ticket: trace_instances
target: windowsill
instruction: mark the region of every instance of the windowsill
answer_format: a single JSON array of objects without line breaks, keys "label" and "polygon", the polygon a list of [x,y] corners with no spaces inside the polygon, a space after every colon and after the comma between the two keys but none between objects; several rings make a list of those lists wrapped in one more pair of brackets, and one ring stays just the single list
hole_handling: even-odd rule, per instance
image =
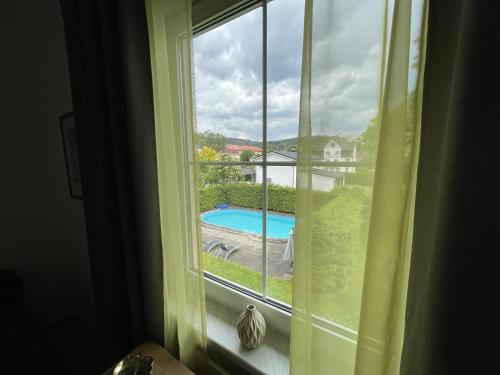
[{"label": "windowsill", "polygon": [[236,330],[236,322],[241,313],[226,306],[207,298],[207,331],[209,342],[209,346],[211,347],[238,366],[251,373],[280,374],[289,374],[289,337],[279,332],[268,326],[266,332],[266,336],[260,347],[254,350],[247,350],[240,343]]}]

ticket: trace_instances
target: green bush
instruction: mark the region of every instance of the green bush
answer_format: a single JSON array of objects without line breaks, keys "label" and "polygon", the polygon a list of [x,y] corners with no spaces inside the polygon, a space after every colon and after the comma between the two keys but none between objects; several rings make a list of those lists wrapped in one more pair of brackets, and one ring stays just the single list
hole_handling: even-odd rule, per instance
[{"label": "green bush", "polygon": [[[214,185],[200,188],[199,192],[200,208],[201,212],[214,209],[216,205],[223,203],[227,203],[234,206],[257,209],[262,209],[262,184],[238,183],[233,184],[219,185]],[[295,188],[269,184],[268,187],[268,209],[274,211],[286,213],[295,213]],[[343,189],[335,189],[330,192],[316,191],[313,194],[313,203],[314,207],[321,207],[329,203]]]},{"label": "green bush", "polygon": [[199,198],[200,212],[207,211],[213,209],[217,205],[225,202],[225,197],[224,192],[222,189],[222,185],[216,185],[199,189]]},{"label": "green bush", "polygon": [[262,185],[256,184],[243,183],[241,184],[232,184],[224,185],[223,188],[226,194],[226,203],[235,206],[258,209],[262,209]]},{"label": "green bush", "polygon": [[333,198],[337,196],[342,189],[343,188],[336,188],[329,192],[317,191],[313,191],[312,199],[313,207],[318,208],[322,207],[329,203]]},{"label": "green bush", "polygon": [[[199,189],[200,210],[202,212],[213,209],[217,205],[223,203],[227,203],[233,206],[258,209],[262,208],[262,184],[236,183],[237,184],[217,185],[201,188]],[[268,187],[268,209],[274,211],[290,213],[295,213],[295,189],[290,187],[284,187],[270,184]]]},{"label": "green bush", "polygon": [[368,203],[367,196],[362,188],[341,188],[336,190],[333,199],[326,204],[318,207],[313,214],[312,238],[311,247],[313,251],[312,255],[313,279],[313,289],[317,292],[326,292],[330,294],[337,294],[343,291],[349,284],[361,258],[361,252],[365,226],[366,208]]},{"label": "green bush", "polygon": [[290,213],[295,213],[295,189],[291,187],[284,187],[272,184],[268,186],[268,208],[274,211]]},{"label": "green bush", "polygon": [[371,186],[373,186],[373,182],[374,176],[373,172],[369,173],[360,172],[358,173],[349,173],[345,175],[345,184],[348,185]]}]

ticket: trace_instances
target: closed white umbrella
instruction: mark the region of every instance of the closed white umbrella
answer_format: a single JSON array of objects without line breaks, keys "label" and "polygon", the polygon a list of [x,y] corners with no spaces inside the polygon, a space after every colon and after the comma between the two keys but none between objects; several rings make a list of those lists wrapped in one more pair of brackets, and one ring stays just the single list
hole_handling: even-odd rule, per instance
[{"label": "closed white umbrella", "polygon": [[293,227],[290,231],[289,236],[285,250],[283,254],[283,259],[286,261],[293,262],[294,250],[294,229]]}]

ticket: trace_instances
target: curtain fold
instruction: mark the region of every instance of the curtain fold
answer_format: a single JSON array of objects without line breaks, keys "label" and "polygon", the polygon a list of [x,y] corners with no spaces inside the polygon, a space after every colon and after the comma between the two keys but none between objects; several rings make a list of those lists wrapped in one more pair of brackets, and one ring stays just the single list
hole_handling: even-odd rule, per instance
[{"label": "curtain fold", "polygon": [[[422,86],[426,33],[426,1],[360,2],[360,14],[364,11],[372,17],[370,33],[377,34],[378,52],[373,51],[373,63],[365,79],[377,79],[378,84],[368,85],[363,93],[353,94],[353,100],[365,101],[369,98],[372,108],[379,108],[369,124],[357,124],[365,129],[357,135],[355,161],[360,162],[356,167],[340,169],[349,177],[365,178],[365,183],[355,182],[334,188],[329,199],[316,192],[311,172],[315,166],[313,151],[321,147],[321,135],[340,133],[344,124],[338,120],[337,112],[342,110],[342,97],[336,91],[348,60],[348,54],[339,49],[343,42],[336,36],[345,32],[358,33],[367,32],[361,22],[346,25],[341,16],[350,5],[342,1],[306,0],[297,176],[296,209],[296,251],[294,263],[291,352],[291,374],[373,374],[388,375],[398,373],[403,334],[407,282],[411,249],[416,173],[418,163]],[[349,45],[348,49],[365,48],[361,40],[359,45]],[[351,75],[356,74],[356,68],[352,68]]]},{"label": "curtain fold", "polygon": [[161,258],[155,148],[151,80],[145,10],[143,5],[131,0],[116,1],[60,0],[63,14],[78,142],[86,226],[99,338],[110,356],[106,359],[110,365],[147,338],[161,341],[163,300],[161,290]]},{"label": "curtain fold", "polygon": [[498,100],[500,58],[497,49],[491,47],[500,45],[498,22],[500,14],[500,3],[462,0],[453,3],[451,8],[447,2],[431,1],[429,8],[429,31],[422,119],[421,152],[417,182],[414,237],[408,292],[404,347],[401,363],[401,375],[500,374],[498,307],[500,261],[498,241],[498,219],[500,215],[498,188],[500,181],[498,163],[500,156],[498,121],[500,117],[500,104]]},{"label": "curtain fold", "polygon": [[206,350],[207,344],[205,310],[204,279],[201,261],[198,205],[195,170],[193,164],[194,155],[191,50],[192,35],[191,12],[191,1],[147,0],[146,5],[150,42],[157,149],[159,196],[164,268],[164,299],[165,345],[168,350],[178,356],[183,363],[199,374],[206,371]]},{"label": "curtain fold", "polygon": [[[416,86],[413,92],[409,93],[408,73],[411,63],[410,55],[411,41],[412,3],[408,1],[396,1],[394,5],[387,61],[387,67],[383,89],[381,105],[379,109],[379,136],[367,250],[356,362],[356,374],[398,374],[402,350],[407,287],[412,244],[416,180],[420,141],[420,122],[422,107],[423,73],[424,69],[427,20],[427,3],[423,4],[420,34],[418,38],[419,53],[414,62],[416,73]],[[374,353],[373,339],[378,341],[378,353]]]}]

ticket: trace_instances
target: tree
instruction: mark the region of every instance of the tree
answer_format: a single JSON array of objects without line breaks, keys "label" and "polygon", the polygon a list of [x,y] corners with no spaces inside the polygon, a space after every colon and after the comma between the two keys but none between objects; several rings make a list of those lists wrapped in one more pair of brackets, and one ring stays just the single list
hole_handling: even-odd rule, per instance
[{"label": "tree", "polygon": [[[374,162],[376,158],[377,146],[378,124],[377,117],[373,117],[370,121],[366,129],[361,135],[358,143],[359,151],[363,161]],[[404,124],[405,128],[405,158],[409,157],[413,140],[413,136],[416,118],[414,112],[415,90],[407,94],[406,102],[399,105],[406,105],[406,123]]]},{"label": "tree", "polygon": [[197,156],[199,161],[214,161],[218,160],[218,155],[216,150],[212,148],[207,146],[203,146],[203,148],[199,151],[198,152]]},{"label": "tree", "polygon": [[198,146],[202,148],[205,146],[209,147],[215,150],[219,153],[224,152],[226,144],[226,138],[221,134],[210,131],[206,131],[197,135],[197,140]]},{"label": "tree", "polygon": [[[198,176],[200,187],[206,187],[208,186],[225,184],[236,183],[244,181],[244,176],[240,166],[221,165],[206,165],[200,164],[198,170]],[[197,153],[198,161],[233,161],[230,155],[223,153],[218,153],[215,149],[205,146]]]},{"label": "tree", "polygon": [[375,156],[377,146],[376,142],[377,130],[377,117],[373,117],[370,121],[367,127],[360,137],[358,144],[359,149],[359,153],[363,161],[370,162],[374,162],[376,155]]},{"label": "tree", "polygon": [[[212,173],[213,171],[212,178],[210,181],[211,184],[229,184],[241,182],[245,181],[244,175],[240,166],[222,165],[213,166]],[[218,155],[219,157],[219,161],[234,161],[229,154],[222,153]]]},{"label": "tree", "polygon": [[253,151],[248,150],[244,150],[241,154],[240,157],[240,161],[250,161],[251,158],[255,155]]}]

